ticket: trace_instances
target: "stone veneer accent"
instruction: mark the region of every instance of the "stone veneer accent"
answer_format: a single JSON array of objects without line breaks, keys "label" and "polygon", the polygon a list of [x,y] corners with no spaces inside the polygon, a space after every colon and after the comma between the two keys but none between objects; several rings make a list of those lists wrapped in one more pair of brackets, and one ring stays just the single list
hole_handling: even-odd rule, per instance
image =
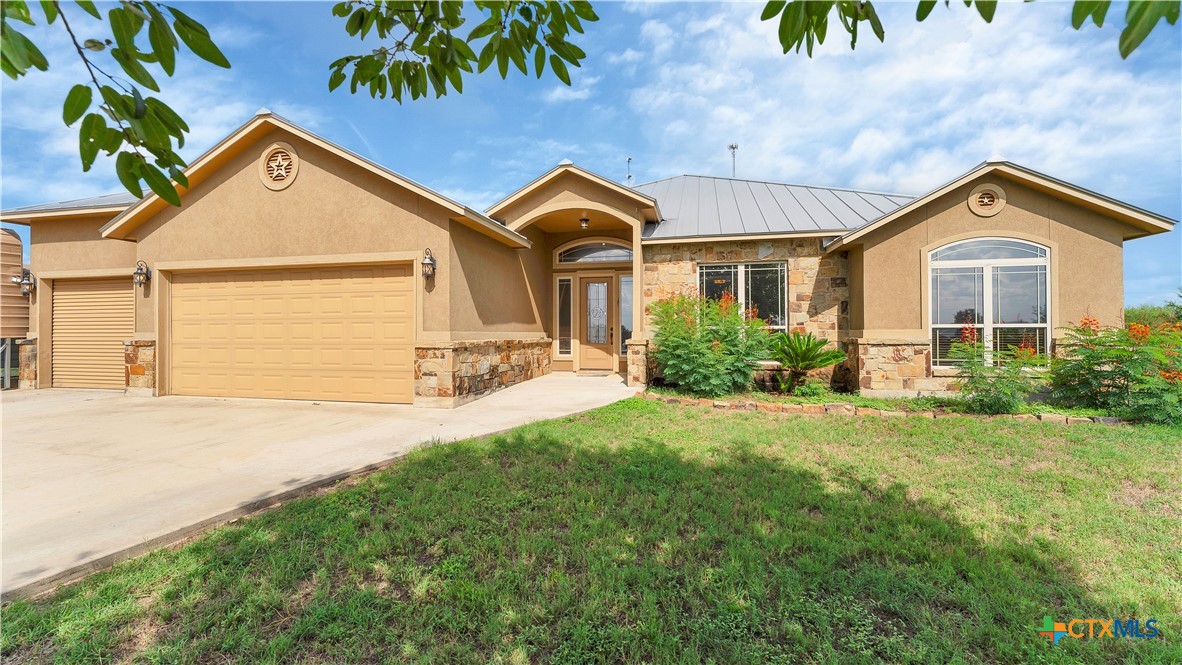
[{"label": "stone veneer accent", "polygon": [[930,345],[927,340],[901,339],[851,339],[847,341],[848,354],[857,368],[857,386],[864,395],[885,397],[906,396],[912,397],[923,394],[953,393],[955,376],[933,376]]},{"label": "stone veneer accent", "polygon": [[640,387],[647,384],[650,373],[648,355],[648,341],[632,339],[628,342],[627,365],[627,385]]},{"label": "stone veneer accent", "polygon": [[35,389],[37,385],[37,339],[24,339],[15,341],[18,347],[18,389]]},{"label": "stone veneer accent", "polygon": [[786,262],[788,283],[788,321],[790,329],[807,332],[836,343],[840,340],[840,331],[849,330],[849,261],[839,255],[822,255],[821,238],[789,238],[760,241],[737,241],[648,245],[643,247],[644,259],[643,296],[646,315],[649,304],[676,293],[698,289],[698,264],[738,262]]},{"label": "stone veneer accent", "polygon": [[443,407],[448,408],[460,405],[504,388],[550,373],[551,363],[552,339],[535,339],[434,342],[419,343],[415,349],[414,388],[416,406]]},{"label": "stone veneer accent", "polygon": [[[644,246],[643,299],[646,317],[651,303],[674,294],[698,289],[698,264],[738,262],[783,262],[787,263],[789,329],[826,339],[848,353],[841,333],[849,329],[849,262],[842,255],[823,255],[822,238],[789,238],[766,240],[663,244]],[[852,370],[840,367],[810,373],[845,387],[849,384]],[[778,385],[773,372],[765,368],[756,375],[756,381],[769,386]],[[632,381],[631,356],[629,362],[629,380]]]},{"label": "stone veneer accent", "polygon": [[152,340],[124,340],[126,394],[131,395],[151,396],[155,394],[156,380],[156,342]]}]

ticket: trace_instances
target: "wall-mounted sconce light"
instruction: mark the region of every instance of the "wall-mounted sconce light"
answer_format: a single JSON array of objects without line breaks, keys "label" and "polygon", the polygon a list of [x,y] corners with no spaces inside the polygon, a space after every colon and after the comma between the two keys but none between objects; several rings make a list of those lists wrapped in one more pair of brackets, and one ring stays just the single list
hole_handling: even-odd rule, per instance
[{"label": "wall-mounted sconce light", "polygon": [[589,219],[585,217],[579,220],[581,230],[587,230],[589,227]]},{"label": "wall-mounted sconce light", "polygon": [[147,283],[151,278],[151,270],[144,261],[141,260],[137,262],[136,269],[132,276],[134,285],[141,286]]},{"label": "wall-mounted sconce light", "polygon": [[428,248],[424,252],[424,257],[421,263],[422,269],[422,274],[425,279],[432,279],[435,273],[436,262],[430,249]]},{"label": "wall-mounted sconce light", "polygon": [[10,280],[15,284],[19,284],[22,295],[27,296],[31,294],[36,287],[34,275],[27,269],[22,269],[21,276],[13,275]]}]

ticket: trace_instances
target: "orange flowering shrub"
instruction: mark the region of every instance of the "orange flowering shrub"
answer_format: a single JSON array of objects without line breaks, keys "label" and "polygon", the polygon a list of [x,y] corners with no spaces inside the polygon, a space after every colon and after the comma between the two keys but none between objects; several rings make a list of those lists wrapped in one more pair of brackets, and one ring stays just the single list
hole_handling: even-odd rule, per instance
[{"label": "orange flowering shrub", "polygon": [[1151,330],[1149,326],[1141,323],[1130,323],[1127,328],[1130,338],[1136,342],[1141,343],[1145,343],[1149,338],[1151,334]]},{"label": "orange flowering shrub", "polygon": [[960,334],[960,342],[964,344],[977,344],[978,338],[977,329],[971,325],[966,325],[962,327]]},{"label": "orange flowering shrub", "polygon": [[659,367],[664,379],[697,395],[716,396],[748,389],[753,381],[755,361],[766,358],[770,339],[763,322],[757,318],[749,318],[731,293],[726,293],[716,300],[703,297],[695,292],[674,295],[655,302],[649,308],[655,330],[651,354]]},{"label": "orange flowering shrub", "polygon": [[1060,346],[1061,356],[1052,362],[1052,395],[1064,403],[1099,408],[1128,419],[1182,425],[1182,326],[1170,323],[1153,328],[1141,323],[1132,323],[1123,328],[1101,326],[1095,317],[1087,316],[1076,326],[1068,328]]}]

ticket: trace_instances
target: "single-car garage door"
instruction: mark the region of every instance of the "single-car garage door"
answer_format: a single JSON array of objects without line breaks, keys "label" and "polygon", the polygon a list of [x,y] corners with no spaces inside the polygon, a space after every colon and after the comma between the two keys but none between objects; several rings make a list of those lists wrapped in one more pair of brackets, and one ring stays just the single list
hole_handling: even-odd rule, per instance
[{"label": "single-car garage door", "polygon": [[173,274],[171,296],[170,393],[182,395],[277,398],[409,403],[413,400],[413,275],[409,264],[318,268],[282,269]]},{"label": "single-car garage door", "polygon": [[121,389],[126,387],[124,341],[131,339],[134,331],[134,293],[131,278],[127,277],[79,280],[54,280],[52,287],[52,329],[51,334],[52,386],[72,388],[106,388]]}]

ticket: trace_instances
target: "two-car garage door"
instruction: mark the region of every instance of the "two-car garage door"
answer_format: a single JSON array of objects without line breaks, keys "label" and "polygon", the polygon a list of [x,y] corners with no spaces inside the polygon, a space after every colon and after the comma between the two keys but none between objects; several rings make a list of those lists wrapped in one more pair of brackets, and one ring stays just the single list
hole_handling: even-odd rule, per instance
[{"label": "two-car garage door", "polygon": [[176,395],[342,400],[346,402],[377,402],[410,403],[414,398],[414,279],[409,262],[401,265],[240,270],[229,272],[174,274],[171,289],[170,392]]},{"label": "two-car garage door", "polygon": [[170,393],[186,395],[308,399],[410,403],[413,399],[414,282],[410,264],[211,272],[173,274],[171,288]]}]

